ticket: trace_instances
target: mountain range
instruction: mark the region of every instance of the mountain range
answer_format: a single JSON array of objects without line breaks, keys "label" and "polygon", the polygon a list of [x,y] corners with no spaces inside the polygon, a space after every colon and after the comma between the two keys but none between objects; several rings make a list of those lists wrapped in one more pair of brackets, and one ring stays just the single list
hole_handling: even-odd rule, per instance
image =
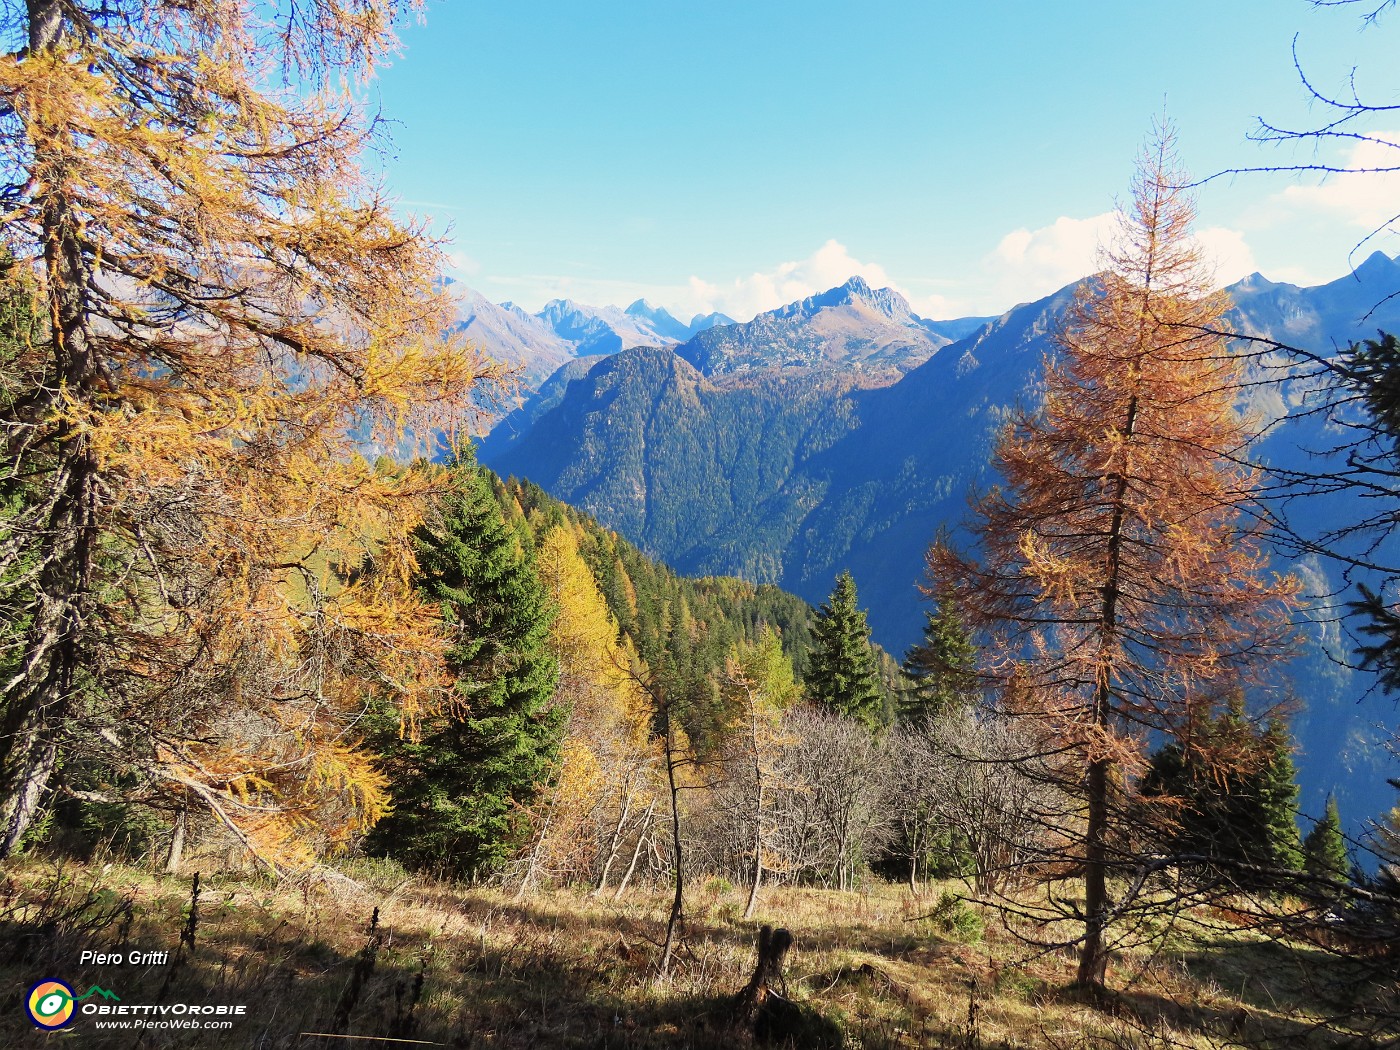
[{"label": "mountain range", "polygon": [[455,331],[468,337],[496,360],[517,367],[525,390],[533,390],[571,359],[601,356],[640,346],[663,346],[681,343],[716,325],[733,325],[733,320],[720,313],[697,315],[686,325],[665,310],[639,299],[625,309],[610,306],[598,308],[563,299],[550,300],[540,311],[532,314],[510,302],[496,304],[472,289],[453,282],[451,289],[456,305]]},{"label": "mountain range", "polygon": [[[1017,404],[1035,404],[1042,359],[1053,349],[1049,338],[1075,293],[1074,285],[993,318],[930,323],[916,316],[898,294],[856,279],[743,324],[712,326],[675,345],[625,348],[588,363],[575,358],[548,380],[521,410],[501,422],[481,446],[481,459],[500,473],[526,477],[688,574],[732,574],[781,585],[813,603],[823,601],[841,568],[853,571],[877,641],[899,653],[918,638],[923,619],[918,589],[925,549],[940,530],[955,530],[966,513],[969,490],[995,482],[987,463],[996,435]],[[1356,812],[1373,813],[1392,804],[1368,724],[1393,719],[1393,704],[1374,696],[1357,708],[1367,682],[1326,657],[1323,644],[1341,645],[1335,624],[1319,623],[1309,631],[1309,652],[1295,666],[1294,688],[1307,704],[1293,726],[1303,745],[1304,809],[1316,813],[1329,789]],[[1378,253],[1349,276],[1314,289],[1276,283],[1255,274],[1229,289],[1236,303],[1227,320],[1230,329],[1324,351],[1382,328],[1400,329],[1400,302],[1382,300],[1400,286],[1400,264]],[[1307,427],[1276,429],[1260,447],[1262,456],[1291,464],[1306,456]],[[1327,594],[1338,584],[1334,568],[1314,560],[1294,565],[1314,593]],[[1286,387],[1264,389],[1254,398],[1257,410],[1285,414],[1298,396]],[[1307,505],[1318,521],[1349,513],[1344,503]]]}]

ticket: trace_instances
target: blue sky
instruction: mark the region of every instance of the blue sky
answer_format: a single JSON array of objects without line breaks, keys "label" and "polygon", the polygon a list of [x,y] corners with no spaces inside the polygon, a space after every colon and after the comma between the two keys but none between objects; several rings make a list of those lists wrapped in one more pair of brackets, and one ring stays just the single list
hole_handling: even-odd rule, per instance
[{"label": "blue sky", "polygon": [[[1309,106],[1291,60],[1294,35],[1305,70],[1326,90],[1342,88],[1353,66],[1381,101],[1392,102],[1397,84],[1385,82],[1400,24],[1396,12],[1363,32],[1359,7],[1316,8],[1305,0],[1181,0],[1166,6],[1091,0],[995,4],[782,2],[474,2],[429,3],[424,24],[403,27],[404,49],[371,87],[370,100],[391,122],[392,148],[372,160],[402,208],[448,236],[454,275],[491,297],[537,308],[552,297],[624,305],[642,296],[682,316],[717,308],[741,319],[857,273],[902,290],[925,317],[996,313],[1088,272],[1154,115],[1165,107],[1177,125],[1182,159],[1197,177],[1228,168],[1311,161],[1313,149],[1265,147],[1247,140],[1259,116],[1287,126],[1314,126],[1323,115]],[[1198,230],[1227,281],[1257,269],[1276,279],[1307,283],[1336,278],[1373,248],[1400,252],[1389,233],[1349,261],[1356,242],[1400,208],[1400,184],[1390,176],[1339,176],[1323,184],[1291,176],[1248,175],[1213,181],[1200,189]]]}]

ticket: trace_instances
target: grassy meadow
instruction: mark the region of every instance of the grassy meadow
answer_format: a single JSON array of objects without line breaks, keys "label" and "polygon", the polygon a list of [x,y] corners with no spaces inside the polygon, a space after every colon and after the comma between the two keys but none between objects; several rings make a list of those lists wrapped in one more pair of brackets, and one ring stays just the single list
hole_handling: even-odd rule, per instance
[{"label": "grassy meadow", "polygon": [[[66,980],[80,996],[94,984],[112,990],[126,1003],[229,1003],[247,1006],[228,1030],[100,1030],[89,1016],[59,1034],[40,1032],[14,1007],[0,1017],[0,1046],[205,1047],[709,1048],[755,1046],[753,1035],[733,1025],[733,1000],[754,967],[757,929],[762,922],[789,927],[796,940],[786,968],[789,997],[802,1007],[805,1027],[784,1041],[795,1046],[1004,1048],[1329,1047],[1381,1045],[1376,1039],[1324,1022],[1344,1001],[1378,993],[1347,974],[1344,963],[1311,945],[1272,941],[1233,926],[1228,913],[1199,914],[1112,963],[1110,1004],[1090,1007],[1067,990],[1074,976],[1073,954],[1033,950],[1018,936],[1031,932],[960,896],[961,882],[933,883],[914,896],[908,886],[872,881],[854,893],[778,886],[765,890],[756,920],[742,921],[745,891],[719,878],[700,882],[689,892],[684,944],[669,977],[657,980],[655,969],[669,898],[665,887],[637,887],[619,901],[578,889],[541,890],[519,899],[513,891],[430,881],[381,862],[353,861],[339,874],[280,884],[243,872],[203,877],[192,922],[190,875],[160,875],[117,861],[82,864],[30,858],[7,866],[0,903],[0,967],[13,990],[50,976]],[[166,965],[79,966],[84,950],[170,952]]]}]

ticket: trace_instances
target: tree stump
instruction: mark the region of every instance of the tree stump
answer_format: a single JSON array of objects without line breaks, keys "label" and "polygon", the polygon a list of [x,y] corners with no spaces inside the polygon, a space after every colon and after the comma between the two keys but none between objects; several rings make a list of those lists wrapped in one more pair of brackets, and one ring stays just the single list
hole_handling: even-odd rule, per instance
[{"label": "tree stump", "polygon": [[792,934],[784,928],[776,929],[766,925],[760,929],[757,965],[747,985],[736,998],[735,1020],[739,1024],[752,1027],[756,1039],[761,1042],[789,1041],[802,1032],[804,1021],[801,1009],[787,998],[783,967],[786,954],[793,944]]}]

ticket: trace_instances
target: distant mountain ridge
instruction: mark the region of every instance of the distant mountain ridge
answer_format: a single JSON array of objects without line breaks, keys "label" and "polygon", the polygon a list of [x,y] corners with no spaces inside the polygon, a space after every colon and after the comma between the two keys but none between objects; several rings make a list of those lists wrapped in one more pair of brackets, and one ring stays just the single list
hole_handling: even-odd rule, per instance
[{"label": "distant mountain ridge", "polygon": [[566,299],[553,299],[534,315],[511,302],[493,303],[474,290],[455,282],[448,282],[455,299],[457,316],[455,330],[476,343],[492,358],[518,368],[525,391],[533,392],[556,370],[572,359],[596,357],[636,347],[676,345],[711,327],[734,322],[722,313],[698,314],[686,325],[661,307],[655,307],[640,298],[623,310],[614,306],[594,307]]},{"label": "distant mountain ridge", "polygon": [[689,338],[700,329],[684,324],[675,318],[663,307],[654,307],[644,299],[638,299],[627,307],[623,313],[645,324],[654,332],[669,342],[681,342]]},{"label": "distant mountain ridge", "polygon": [[538,318],[509,303],[498,305],[471,289],[455,283],[448,288],[454,299],[457,317],[455,330],[485,350],[492,358],[521,367],[524,384],[533,388],[576,355],[576,346],[561,338]]},{"label": "distant mountain ridge", "polygon": [[531,397],[556,370],[575,359],[609,355],[639,347],[681,346],[680,354],[708,376],[739,375],[776,368],[827,368],[844,371],[867,386],[891,382],[953,340],[967,334],[990,318],[966,318],[933,322],[916,316],[903,296],[891,289],[872,289],[863,278],[854,277],[839,287],[763,314],[741,324],[722,313],[696,314],[688,324],[641,298],[623,309],[613,306],[595,307],[567,299],[553,299],[533,315],[510,301],[496,304],[464,285],[453,285],[458,315],[456,329],[475,341],[489,356],[518,368],[524,394]]},{"label": "distant mountain ridge", "polygon": [[[939,522],[959,517],[967,484],[983,479],[991,440],[1015,403],[1034,403],[1042,356],[1051,350],[1050,335],[1078,286],[1072,284],[1045,298],[1016,307],[955,342],[941,341],[929,358],[892,383],[867,388],[850,380],[855,371],[820,367],[839,358],[844,343],[814,353],[811,365],[786,367],[771,338],[774,324],[800,323],[852,306],[912,332],[913,326],[890,319],[903,315],[902,300],[869,296],[868,284],[859,279],[742,324],[711,330],[647,360],[654,362],[677,356],[695,371],[689,386],[707,391],[728,388],[737,362],[768,365],[772,372],[749,378],[769,384],[788,374],[820,393],[825,411],[850,421],[839,451],[813,446],[793,449],[794,465],[843,492],[842,505],[849,505],[866,478],[879,479],[911,507],[891,517],[881,533],[902,519],[936,509],[909,494],[935,489],[939,505],[951,485],[954,504],[934,515]],[[1313,346],[1324,351],[1384,328],[1400,330],[1400,299],[1385,303],[1367,321],[1364,314],[1400,283],[1400,265],[1379,253],[1352,274],[1313,289],[1272,282],[1255,273],[1228,289],[1236,302],[1226,321],[1238,332]],[[565,413],[574,424],[598,427],[597,442],[579,440],[570,451],[563,431],[553,434],[571,460],[571,476],[610,467],[610,448],[641,440],[627,417],[609,414],[592,377],[570,368],[571,381],[552,384],[553,408],[536,416],[542,425],[553,412]],[[843,529],[805,528],[815,536],[807,552],[798,533],[782,578],[809,599],[822,597],[850,548],[863,546]],[[485,458],[551,488],[550,480],[534,473],[533,434],[523,431]],[[871,615],[892,649],[919,628],[912,588],[910,597]],[[682,437],[667,431],[666,394],[679,389],[674,384],[647,392],[658,411],[646,455],[653,464],[664,458]],[[645,533],[632,537],[687,571],[722,571],[689,548],[652,544]],[[831,510],[820,500],[806,509],[812,526]],[[627,507],[598,508],[603,519],[631,513]],[[1280,393],[1267,393],[1278,413],[1286,410]],[[649,520],[655,522],[666,509],[653,503]],[[870,346],[853,347],[857,365]],[[755,432],[747,439],[761,447],[764,435]],[[671,366],[672,377],[691,373]],[[904,576],[912,584],[917,565]],[[784,498],[781,487],[767,497]],[[609,372],[623,365],[610,360]],[[689,505],[672,513],[690,514]]]},{"label": "distant mountain ridge", "polygon": [[[555,299],[550,301],[535,315],[562,339],[573,344],[579,356],[609,354],[639,346],[663,345],[677,341],[659,331],[652,317],[635,315],[613,306],[592,307],[567,299]],[[662,327],[669,328],[678,323],[663,311]]]},{"label": "distant mountain ridge", "polygon": [[891,381],[925,361],[952,340],[913,313],[904,297],[890,288],[873,290],[863,278],[856,276],[834,289],[758,315],[749,322],[713,327],[690,338],[676,352],[707,376],[750,373],[774,368],[803,369],[827,367],[865,378],[871,384]]}]

